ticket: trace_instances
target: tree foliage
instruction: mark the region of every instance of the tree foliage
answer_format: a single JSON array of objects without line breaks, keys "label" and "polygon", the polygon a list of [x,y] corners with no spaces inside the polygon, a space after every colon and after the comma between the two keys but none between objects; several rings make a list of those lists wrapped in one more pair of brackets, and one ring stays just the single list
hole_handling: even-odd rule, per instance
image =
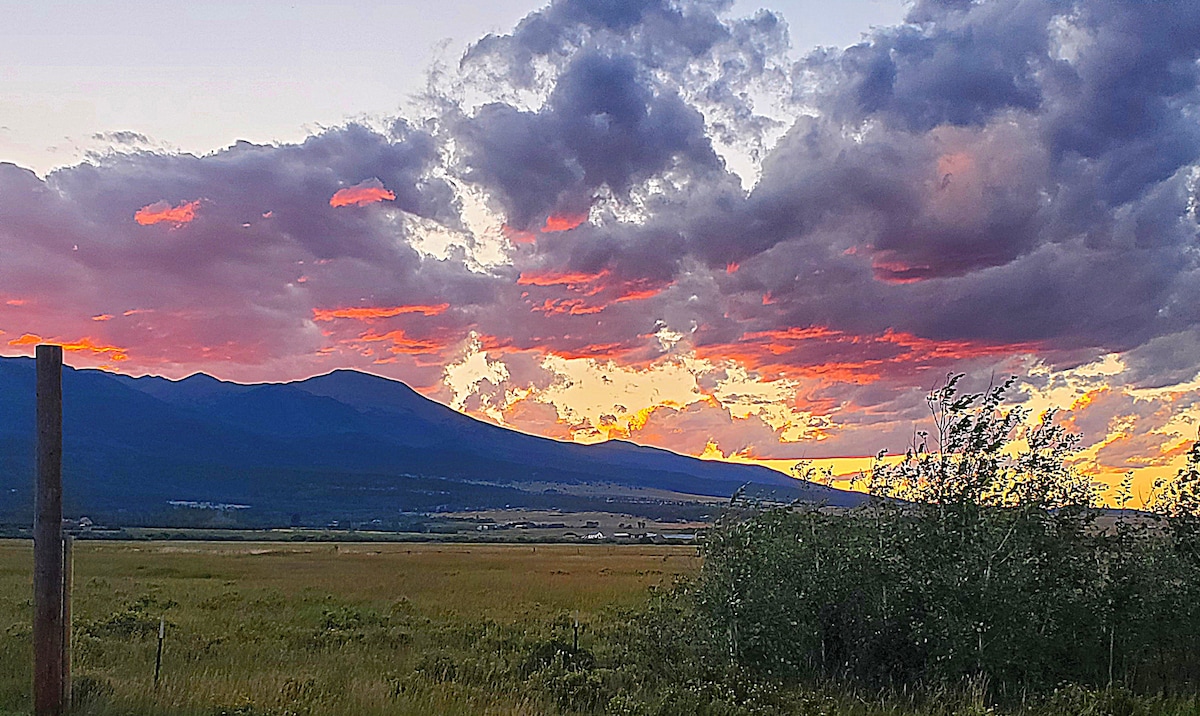
[{"label": "tree foliage", "polygon": [[846,682],[903,687],[976,681],[996,693],[1014,695],[1046,691],[1064,682],[1100,687],[1117,682],[1136,689],[1170,689],[1200,678],[1200,660],[1194,646],[1200,636],[1200,580],[1196,546],[1200,532],[1200,447],[1195,447],[1177,480],[1161,485],[1150,505],[1154,513],[1100,508],[1095,486],[1072,465],[1080,440],[1049,412],[1030,424],[1026,410],[1004,403],[1011,381],[979,394],[961,393],[953,376],[929,396],[933,430],[919,434],[904,456],[879,455],[865,481],[873,499],[864,507],[843,511],[802,506],[737,505],[708,536],[703,570],[694,590],[697,608],[731,660],[761,675],[793,682]]}]

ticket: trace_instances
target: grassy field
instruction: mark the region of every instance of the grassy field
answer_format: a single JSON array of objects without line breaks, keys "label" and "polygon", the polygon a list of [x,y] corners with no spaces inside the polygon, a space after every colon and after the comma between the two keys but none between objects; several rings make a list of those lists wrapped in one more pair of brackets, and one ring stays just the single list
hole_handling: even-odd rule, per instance
[{"label": "grassy field", "polygon": [[[360,543],[144,542],[76,542],[75,640],[76,714],[100,716],[369,716],[377,714],[618,714],[622,716],[949,716],[1200,715],[1200,702],[1190,696],[1135,696],[1123,690],[1092,690],[1066,685],[1027,704],[992,705],[978,682],[967,682],[921,696],[829,685],[804,687],[751,677],[713,653],[688,648],[704,641],[689,612],[671,611],[682,602],[676,596],[652,597],[701,568],[695,547],[623,545],[503,545]],[[30,699],[31,544],[0,540],[0,716],[27,715]],[[153,683],[156,636],[160,617],[168,623],[161,683]]]},{"label": "grassy field", "polygon": [[[527,545],[203,543],[129,543],[77,542],[74,603],[76,699],[81,714],[365,714],[529,714],[546,712],[551,706],[510,678],[546,644],[569,643],[575,638],[574,621],[580,621],[580,647],[587,647],[592,622],[605,610],[641,603],[649,591],[700,568],[695,547]],[[31,543],[0,540],[0,714],[26,712],[30,693]],[[167,619],[168,631],[161,684],[153,687],[155,640],[160,616]]]}]

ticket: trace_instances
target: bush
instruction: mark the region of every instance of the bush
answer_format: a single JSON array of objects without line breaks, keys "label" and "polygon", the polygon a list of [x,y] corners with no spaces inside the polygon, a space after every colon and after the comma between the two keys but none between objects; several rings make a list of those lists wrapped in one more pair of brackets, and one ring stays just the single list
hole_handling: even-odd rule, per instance
[{"label": "bush", "polygon": [[1161,491],[1159,517],[1101,510],[1090,482],[1070,466],[1079,440],[1048,414],[1030,428],[1023,410],[1003,408],[1004,385],[980,395],[959,395],[954,377],[928,398],[936,430],[921,434],[903,458],[889,462],[882,453],[866,479],[872,498],[866,506],[844,512],[798,505],[770,508],[738,503],[706,539],[704,565],[694,593],[696,609],[731,661],[762,677],[800,683],[834,682],[903,688],[962,683],[966,678],[989,684],[993,693],[1013,695],[1047,692],[1064,682],[1097,688],[1115,682],[1150,691],[1195,682],[1200,671],[1193,645],[1200,636],[1200,580],[1195,565],[1200,498],[1200,448],[1195,449],[1182,485]]},{"label": "bush", "polygon": [[[152,636],[159,632],[161,613],[176,606],[174,600],[160,601],[152,596],[143,596],[129,603],[122,609],[115,612],[104,618],[88,622],[82,625],[81,632],[88,636],[96,638],[109,638],[123,640],[135,640]],[[171,629],[175,626],[171,621],[165,621],[165,626]]]}]

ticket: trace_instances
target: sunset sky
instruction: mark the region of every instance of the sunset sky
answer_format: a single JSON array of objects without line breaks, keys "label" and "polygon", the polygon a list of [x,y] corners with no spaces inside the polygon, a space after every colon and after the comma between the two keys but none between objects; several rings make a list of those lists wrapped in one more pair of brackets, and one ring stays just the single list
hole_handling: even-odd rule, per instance
[{"label": "sunset sky", "polygon": [[18,3],[0,45],[0,355],[29,355],[38,341],[63,342],[71,365],[180,377],[199,371],[236,381],[286,381],[349,366],[403,380],[430,397],[476,416],[531,433],[584,441],[620,438],[708,457],[792,463],[904,450],[929,417],[923,396],[955,371],[972,391],[1019,375],[1012,397],[1038,414],[1051,405],[1084,437],[1079,466],[1110,482],[1133,470],[1138,491],[1180,464],[1200,419],[1200,246],[1196,224],[1200,168],[1200,4],[1190,0],[980,0],[736,3],[705,0],[557,0],[549,5],[452,1],[385,8],[366,3],[97,3],[78,13],[53,13],[50,3]]}]

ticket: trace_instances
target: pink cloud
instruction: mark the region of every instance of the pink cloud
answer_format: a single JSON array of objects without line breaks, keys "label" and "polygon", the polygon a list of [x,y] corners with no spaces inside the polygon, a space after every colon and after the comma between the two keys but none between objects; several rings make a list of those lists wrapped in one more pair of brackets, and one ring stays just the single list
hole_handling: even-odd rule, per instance
[{"label": "pink cloud", "polygon": [[200,205],[200,199],[173,206],[165,201],[159,201],[145,206],[134,213],[134,219],[139,225],[146,226],[164,223],[171,224],[173,228],[177,228],[193,221],[196,217],[197,211]]},{"label": "pink cloud", "polygon": [[336,208],[351,206],[358,207],[383,201],[394,201],[396,197],[394,193],[386,189],[379,179],[370,179],[350,187],[343,188],[334,193],[328,202],[330,206]]}]

